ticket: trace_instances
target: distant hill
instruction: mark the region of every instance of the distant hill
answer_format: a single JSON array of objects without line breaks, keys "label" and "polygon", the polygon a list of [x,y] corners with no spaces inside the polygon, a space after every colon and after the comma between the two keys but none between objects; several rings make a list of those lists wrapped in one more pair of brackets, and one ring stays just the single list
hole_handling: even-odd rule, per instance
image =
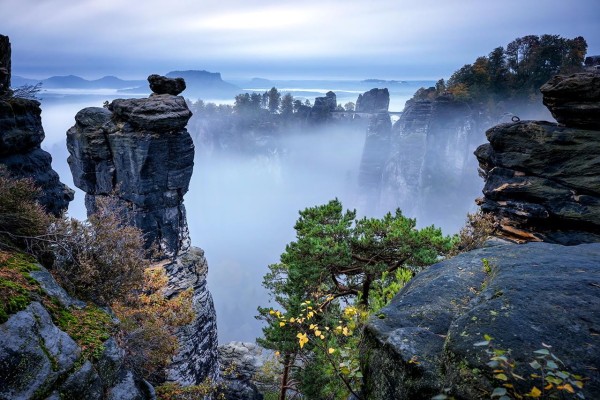
[{"label": "distant hill", "polygon": [[[41,80],[26,78],[13,75],[11,85],[14,88],[25,85],[32,85],[42,82],[42,89],[115,89],[123,93],[150,93],[150,89],[146,80],[124,80],[114,76],[107,76],[94,80],[88,80],[75,75],[68,75],[64,76],[53,76],[49,78]],[[169,77],[181,77],[185,79],[187,88],[183,95],[187,97],[205,99],[230,99],[241,92],[241,88],[228,82],[222,80],[220,73],[212,73],[207,71],[193,70],[186,71],[171,71],[165,75]]]},{"label": "distant hill", "polygon": [[186,83],[186,90],[183,94],[183,96],[202,99],[230,99],[242,92],[241,88],[228,82],[222,80],[220,73],[214,73],[202,70],[189,70],[185,71],[171,71],[165,75],[172,78],[180,77],[184,79]]}]

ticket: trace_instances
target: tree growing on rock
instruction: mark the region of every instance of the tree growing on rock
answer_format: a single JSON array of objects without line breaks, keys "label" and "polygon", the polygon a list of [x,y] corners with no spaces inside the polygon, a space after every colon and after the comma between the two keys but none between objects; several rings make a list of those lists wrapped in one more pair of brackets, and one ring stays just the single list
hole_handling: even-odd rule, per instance
[{"label": "tree growing on rock", "polygon": [[[381,278],[401,269],[411,274],[435,262],[452,248],[456,238],[443,236],[441,230],[432,226],[417,230],[415,220],[403,216],[400,210],[387,214],[382,218],[356,218],[356,211],[344,210],[341,203],[337,198],[326,204],[308,208],[302,211],[294,227],[296,231],[296,240],[288,244],[278,263],[269,266],[270,272],[264,277],[263,284],[270,292],[273,298],[284,311],[275,312],[270,308],[259,308],[259,319],[265,320],[268,324],[263,331],[265,337],[259,340],[263,346],[281,352],[284,369],[280,398],[284,400],[292,374],[298,379],[300,372],[294,370],[295,361],[301,355],[314,350],[309,343],[305,348],[297,336],[302,333],[290,328],[290,322],[294,323],[300,315],[314,319],[314,323],[323,326],[323,330],[334,330],[344,311],[344,304],[354,304],[367,311],[372,288],[379,285]],[[323,369],[317,357],[304,357],[302,375],[310,376],[309,369]],[[319,305],[319,310],[307,310],[307,301]],[[295,390],[309,382],[299,382]],[[304,342],[306,334],[300,338]]]}]

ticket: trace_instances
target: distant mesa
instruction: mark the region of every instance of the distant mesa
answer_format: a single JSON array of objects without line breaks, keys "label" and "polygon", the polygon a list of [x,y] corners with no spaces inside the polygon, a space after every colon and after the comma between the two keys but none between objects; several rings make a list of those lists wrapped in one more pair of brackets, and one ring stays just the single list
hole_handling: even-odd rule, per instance
[{"label": "distant mesa", "polygon": [[176,96],[178,95],[186,89],[186,84],[183,78],[180,77],[176,78],[170,78],[156,74],[151,74],[148,78],[149,85],[151,90],[156,94],[168,94]]}]

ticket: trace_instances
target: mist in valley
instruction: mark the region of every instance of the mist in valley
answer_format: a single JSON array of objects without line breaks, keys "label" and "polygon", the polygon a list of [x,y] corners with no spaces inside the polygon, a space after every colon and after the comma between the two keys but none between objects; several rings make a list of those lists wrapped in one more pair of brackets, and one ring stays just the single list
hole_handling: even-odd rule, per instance
[{"label": "mist in valley", "polygon": [[[318,123],[293,122],[273,128],[263,124],[249,128],[231,123],[231,116],[209,116],[196,112],[187,126],[195,145],[195,165],[185,203],[192,244],[205,250],[209,266],[208,284],[216,304],[220,343],[236,340],[252,341],[261,334],[261,323],[254,318],[257,307],[269,305],[269,296],[261,284],[268,265],[277,262],[287,243],[295,239],[294,225],[300,210],[339,198],[346,209],[357,209],[358,216],[380,217],[400,206],[406,216],[417,218],[418,227],[435,224],[446,234],[456,234],[465,221],[466,213],[476,211],[474,199],[480,196],[483,182],[477,175],[477,163],[472,151],[485,140],[485,126],[473,124],[471,120],[456,120],[452,126],[445,118],[436,122],[451,128],[429,137],[416,137],[393,116],[388,141],[366,157],[365,145],[373,133],[369,131],[369,117],[354,119],[333,119]],[[75,187],[67,161],[66,132],[74,123],[74,116],[81,108],[102,106],[104,97],[63,97],[51,97],[42,101],[42,120],[46,135],[43,147],[53,156],[53,168],[59,173],[61,180],[76,191],[75,200],[69,205],[69,216],[85,220],[84,193]],[[405,102],[409,95],[392,95],[390,103],[395,107]],[[365,174],[365,157],[375,161],[379,168]],[[348,90],[338,99],[340,103],[354,100]]]}]

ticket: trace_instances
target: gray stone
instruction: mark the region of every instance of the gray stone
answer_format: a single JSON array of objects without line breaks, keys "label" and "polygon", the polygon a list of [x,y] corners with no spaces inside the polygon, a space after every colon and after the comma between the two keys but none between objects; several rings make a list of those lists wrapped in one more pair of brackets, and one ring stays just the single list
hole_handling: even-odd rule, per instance
[{"label": "gray stone", "polygon": [[[365,331],[365,344],[362,350],[362,362],[365,373],[365,397],[371,399],[390,399],[395,398],[428,399],[451,387],[451,395],[458,399],[488,398],[496,385],[484,347],[475,347],[485,334],[493,337],[493,347],[509,351],[516,362],[515,372],[524,377],[534,372],[529,365],[536,355],[532,353],[545,345],[552,345],[551,351],[563,361],[566,369],[587,378],[582,391],[586,398],[600,398],[600,373],[594,366],[600,365],[600,340],[597,334],[600,330],[600,293],[597,286],[600,276],[600,244],[587,244],[569,247],[545,243],[497,245],[469,252],[427,268],[410,281],[391,302],[370,320]],[[492,272],[484,272],[482,259],[488,259]],[[520,391],[525,385],[517,380]]]},{"label": "gray stone", "polygon": [[37,270],[29,272],[29,275],[37,281],[44,292],[51,297],[55,298],[64,308],[74,307],[81,308],[85,307],[86,303],[82,301],[69,296],[66,292],[56,281],[49,271],[39,264],[36,264]]},{"label": "gray stone", "polygon": [[192,288],[194,292],[192,300],[195,313],[195,318],[191,324],[179,328],[176,333],[179,340],[179,347],[178,352],[167,371],[167,379],[185,385],[192,385],[201,383],[206,378],[216,380],[219,375],[218,366],[218,347],[216,316],[212,297],[206,285],[206,276],[208,272],[208,267],[203,250],[192,246],[187,252],[183,254],[174,261],[165,265],[165,270],[169,279],[165,295],[171,298],[183,291]]},{"label": "gray stone", "polygon": [[[96,210],[96,197],[109,195],[118,188],[122,205],[127,209],[132,223],[144,232],[147,246],[158,243],[167,256],[175,256],[189,247],[189,238],[182,197],[188,190],[193,167],[194,147],[191,137],[185,128],[185,123],[176,130],[168,133],[141,129],[134,132],[113,113],[104,108],[85,108],[76,115],[76,124],[67,131],[67,145],[70,155],[68,160],[74,179],[75,185],[86,192],[86,206],[90,214]],[[169,113],[159,106],[161,99],[168,103],[176,99],[182,99],[182,105],[189,114],[184,99],[167,95],[153,96],[155,110],[145,109],[156,120],[162,120],[157,126],[169,119]]]},{"label": "gray stone", "polygon": [[500,124],[486,131],[489,143],[478,148],[475,153],[486,178],[485,186],[483,190],[484,198],[478,201],[484,211],[493,214],[498,218],[502,235],[517,240],[541,240],[569,245],[600,241],[600,186],[597,181],[600,168],[600,132],[576,128],[570,128],[547,122],[537,121],[522,121],[515,123]]},{"label": "gray stone", "polygon": [[179,77],[177,78],[169,78],[161,75],[153,74],[148,77],[150,88],[154,93],[159,94],[167,94],[177,96],[186,89],[186,85],[184,79]]},{"label": "gray stone", "polygon": [[390,102],[389,92],[387,88],[381,89],[375,88],[364,93],[359,95],[356,103],[356,107],[355,111],[365,113],[387,113],[389,109],[389,100]]},{"label": "gray stone", "polygon": [[42,391],[52,387],[59,377],[67,372],[74,364],[81,354],[79,347],[69,336],[54,325],[50,316],[43,306],[37,302],[32,302],[27,308],[11,316],[4,324],[0,325],[0,399],[11,400],[30,399],[37,390]]},{"label": "gray stone", "polygon": [[115,339],[110,337],[104,344],[104,350],[97,363],[97,369],[100,376],[105,385],[112,386],[115,382],[118,376],[119,372],[122,368],[124,363],[125,351],[119,347]]},{"label": "gray stone", "polygon": [[10,90],[11,84],[11,48],[10,41],[8,37],[0,34],[0,96],[6,93]]},{"label": "gray stone", "polygon": [[127,122],[131,124],[132,129],[123,128],[126,130],[136,130],[149,131],[161,133],[176,132],[183,130],[192,114],[188,108],[184,98],[179,96],[172,96],[167,94],[163,94],[139,99],[115,99],[109,106],[109,110],[113,112],[114,118],[117,122]]},{"label": "gray stone", "polygon": [[78,400],[82,399],[91,400],[100,400],[104,398],[104,390],[101,378],[96,371],[90,361],[86,361],[80,368],[68,377],[60,389],[60,400]]},{"label": "gray stone", "polygon": [[567,126],[588,129],[600,130],[600,70],[591,72],[579,73],[567,76],[565,75],[557,75],[544,84],[540,89],[543,95],[543,102],[549,109],[554,117],[558,122]]},{"label": "gray stone", "polygon": [[132,372],[127,370],[122,370],[117,379],[117,384],[111,388],[108,392],[107,400],[140,400],[155,399],[156,397],[153,388],[146,382],[135,378]]}]

